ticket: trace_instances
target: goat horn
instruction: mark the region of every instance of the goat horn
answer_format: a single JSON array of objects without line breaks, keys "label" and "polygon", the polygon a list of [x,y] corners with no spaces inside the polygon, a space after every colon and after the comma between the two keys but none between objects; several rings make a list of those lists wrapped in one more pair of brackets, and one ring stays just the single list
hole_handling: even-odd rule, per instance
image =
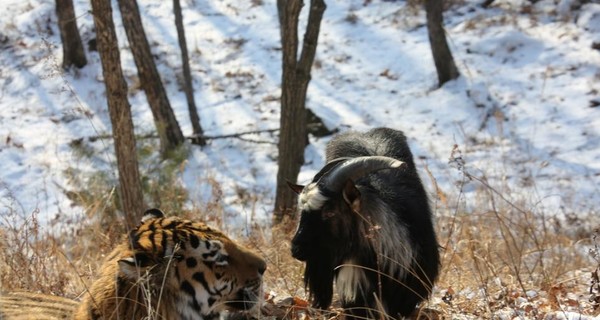
[{"label": "goat horn", "polygon": [[347,180],[354,180],[380,170],[387,169],[398,168],[405,163],[391,157],[379,156],[364,156],[362,157],[353,158],[342,163],[332,169],[320,179],[319,184],[322,188],[336,193],[340,191]]},{"label": "goat horn", "polygon": [[332,160],[327,163],[314,177],[312,181],[312,182],[316,182],[320,180],[322,176],[325,176],[337,166],[341,163],[348,160],[352,159],[354,158],[348,157],[341,157]]}]

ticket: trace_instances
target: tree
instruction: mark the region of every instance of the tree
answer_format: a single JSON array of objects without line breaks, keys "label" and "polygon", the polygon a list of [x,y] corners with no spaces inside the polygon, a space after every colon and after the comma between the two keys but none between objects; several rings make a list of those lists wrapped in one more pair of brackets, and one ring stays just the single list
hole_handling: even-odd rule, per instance
[{"label": "tree", "polygon": [[194,99],[192,81],[187,48],[180,1],[178,0],[173,0],[173,7],[175,18],[175,22],[182,59],[182,64],[184,80],[184,90],[188,104],[188,108],[190,116],[190,120],[193,128],[193,134],[192,143],[202,146],[206,145],[206,141],[203,135],[203,133]]},{"label": "tree", "polygon": [[144,203],[136,151],[136,145],[131,114],[131,109],[127,97],[127,85],[122,72],[119,50],[112,15],[111,2],[106,0],[91,0],[97,36],[97,46],[101,61],[104,79],[106,87],[106,93],[115,147],[119,177],[119,187],[122,206],[128,227],[133,228],[138,224],[146,207]]},{"label": "tree", "polygon": [[427,21],[428,33],[434,60],[438,76],[439,85],[440,87],[445,83],[456,78],[460,75],[457,68],[446,40],[445,31],[443,27],[443,4],[442,0],[425,0],[425,6]]},{"label": "tree", "polygon": [[161,145],[161,150],[164,155],[168,152],[173,150],[184,142],[184,138],[169,101],[153,59],[150,47],[144,31],[138,6],[136,0],[118,0],[118,2],[124,26],[138,72],[141,85],[147,97],[154,119],[157,129]]},{"label": "tree", "polygon": [[73,4],[72,0],[56,0],[56,11],[58,19],[59,32],[60,32],[63,49],[63,68],[66,69],[73,65],[80,69],[87,64],[87,60],[85,54],[80,35],[77,27]]},{"label": "tree", "polygon": [[274,223],[280,222],[285,215],[292,215],[296,205],[296,194],[287,186],[288,181],[295,182],[304,160],[304,151],[307,141],[307,136],[305,102],[308,85],[311,78],[310,72],[316,51],[321,21],[326,6],[323,0],[311,0],[307,25],[300,55],[298,60],[298,21],[303,4],[303,0],[278,0],[277,4],[281,30],[282,52],[282,83],[281,106],[278,166],[276,195],[274,213]]}]

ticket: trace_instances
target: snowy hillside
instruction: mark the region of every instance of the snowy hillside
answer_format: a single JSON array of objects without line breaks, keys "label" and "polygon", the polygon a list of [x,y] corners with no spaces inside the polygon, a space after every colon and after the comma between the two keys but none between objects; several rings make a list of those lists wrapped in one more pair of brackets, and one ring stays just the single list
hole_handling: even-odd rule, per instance
[{"label": "snowy hillside", "polygon": [[[486,181],[513,202],[525,201],[547,215],[594,217],[600,202],[600,5],[589,3],[577,8],[575,2],[542,0],[536,3],[498,0],[488,10],[479,7],[477,2],[457,3],[448,9],[445,18],[450,44],[463,77],[439,89],[428,42],[423,11],[402,1],[330,0],[327,4],[306,104],[333,130],[363,130],[384,125],[406,131],[424,181],[434,197],[459,193],[455,183],[464,178],[451,157],[461,154],[467,172]],[[41,221],[49,221],[58,215],[80,215],[85,208],[74,206],[64,192],[74,187],[64,171],[74,169],[89,172],[116,168],[110,139],[91,141],[84,139],[111,132],[98,53],[87,52],[89,64],[83,69],[60,72],[61,52],[53,0],[3,0],[0,23],[0,214],[13,210],[27,214],[39,208]],[[278,128],[281,54],[275,1],[189,0],[182,3],[195,89],[195,97],[204,131],[209,136]],[[201,207],[214,199],[213,181],[219,182],[222,194],[217,198],[226,207],[233,226],[243,221],[270,221],[276,178],[277,134],[268,133],[245,137],[250,141],[233,138],[212,140],[204,150],[192,145],[190,156],[180,177],[189,190],[189,205]],[[185,135],[191,134],[185,98],[180,85],[180,55],[170,1],[139,0],[145,28],[176,115]],[[154,127],[149,107],[137,82],[137,74],[116,9],[115,14],[125,75],[128,80],[137,133],[153,133]],[[328,138],[311,138],[299,182],[306,182],[323,163],[323,151]],[[75,1],[78,23],[84,43],[95,38],[88,0]],[[82,137],[95,154],[91,159],[76,155],[69,143]],[[477,206],[475,196],[480,184],[474,181],[465,185],[466,206]]]}]

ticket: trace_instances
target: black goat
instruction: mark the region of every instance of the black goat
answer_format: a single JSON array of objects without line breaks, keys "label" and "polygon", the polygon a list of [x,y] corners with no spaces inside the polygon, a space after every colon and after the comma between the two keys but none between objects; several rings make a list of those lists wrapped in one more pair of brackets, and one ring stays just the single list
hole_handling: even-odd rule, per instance
[{"label": "black goat", "polygon": [[334,279],[347,318],[381,318],[381,311],[393,318],[410,315],[418,303],[427,298],[439,271],[439,252],[427,195],[416,170],[412,155],[404,135],[401,131],[378,127],[365,133],[352,132],[338,135],[327,145],[326,156],[327,164],[307,186],[289,184],[299,196],[300,223],[292,242],[292,256],[306,263],[304,280],[309,290],[314,307],[324,309],[331,305]]}]

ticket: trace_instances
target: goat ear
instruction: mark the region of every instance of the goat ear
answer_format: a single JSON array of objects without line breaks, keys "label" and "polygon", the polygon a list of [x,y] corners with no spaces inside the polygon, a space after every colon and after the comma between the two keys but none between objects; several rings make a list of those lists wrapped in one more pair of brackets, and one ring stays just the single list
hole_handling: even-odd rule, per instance
[{"label": "goat ear", "polygon": [[295,184],[289,181],[286,181],[288,185],[294,192],[294,193],[299,194],[303,191],[304,187],[305,186]]},{"label": "goat ear", "polygon": [[342,193],[344,200],[351,209],[357,212],[360,212],[360,207],[361,205],[360,200],[360,196],[361,196],[360,192],[356,187],[353,181],[349,179],[350,180],[347,180],[342,191]]}]

